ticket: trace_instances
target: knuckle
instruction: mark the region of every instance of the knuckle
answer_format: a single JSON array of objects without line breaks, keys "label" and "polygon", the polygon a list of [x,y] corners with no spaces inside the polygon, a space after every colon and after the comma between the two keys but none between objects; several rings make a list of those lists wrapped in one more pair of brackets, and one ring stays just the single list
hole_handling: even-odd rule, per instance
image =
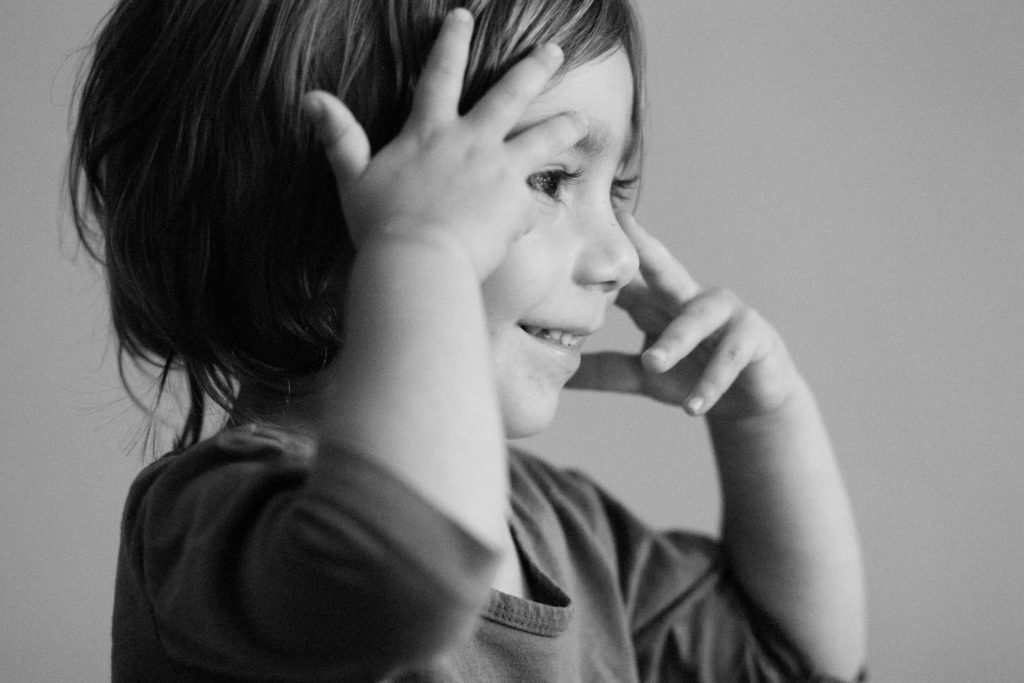
[{"label": "knuckle", "polygon": [[510,78],[507,82],[503,84],[498,94],[503,98],[509,101],[516,102],[526,98],[528,90],[527,84],[521,78]]},{"label": "knuckle", "polygon": [[722,363],[728,366],[734,366],[744,357],[744,348],[739,344],[734,342],[723,345],[719,352],[719,357]]},{"label": "knuckle", "polygon": [[739,325],[745,328],[750,328],[762,325],[763,321],[759,313],[755,310],[744,305],[735,316],[738,324]]},{"label": "knuckle", "polygon": [[[654,270],[645,273],[645,277],[649,280],[654,287],[660,289],[671,289],[675,282],[675,278],[669,273],[664,270]],[[652,253],[653,250],[647,252],[646,256],[650,259],[651,257],[657,255]]]},{"label": "knuckle", "polygon": [[710,287],[705,290],[707,296],[717,299],[730,301],[736,298],[729,289],[719,286],[713,286],[715,287]]},{"label": "knuckle", "polygon": [[706,317],[711,313],[712,307],[707,298],[698,298],[688,303],[685,308],[684,315],[690,318],[697,319]]}]

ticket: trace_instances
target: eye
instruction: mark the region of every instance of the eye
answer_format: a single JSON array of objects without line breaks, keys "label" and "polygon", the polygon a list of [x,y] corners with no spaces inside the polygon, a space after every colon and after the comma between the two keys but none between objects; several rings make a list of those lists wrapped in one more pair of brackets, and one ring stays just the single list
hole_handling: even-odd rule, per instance
[{"label": "eye", "polygon": [[636,191],[639,184],[639,175],[626,178],[616,178],[612,183],[610,193],[614,205],[628,204],[636,200]]},{"label": "eye", "polygon": [[534,190],[542,193],[553,199],[559,199],[563,188],[566,183],[570,183],[580,178],[581,172],[571,172],[564,169],[551,169],[531,174],[527,179],[527,183],[530,188]]}]

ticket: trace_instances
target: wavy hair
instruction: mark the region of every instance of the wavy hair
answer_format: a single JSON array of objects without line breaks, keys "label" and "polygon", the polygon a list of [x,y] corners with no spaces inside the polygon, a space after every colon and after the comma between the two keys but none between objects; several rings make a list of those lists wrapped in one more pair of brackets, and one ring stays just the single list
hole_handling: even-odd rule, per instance
[{"label": "wavy hair", "polygon": [[341,303],[353,254],[330,170],[299,105],[303,93],[316,88],[336,92],[364,126],[375,152],[398,133],[410,110],[415,83],[446,12],[462,4],[477,20],[461,104],[465,111],[517,60],[538,43],[556,41],[566,54],[563,72],[621,47],[630,59],[634,78],[634,156],[640,157],[644,58],[638,18],[629,0],[121,0],[104,20],[95,41],[91,63],[80,84],[67,177],[74,223],[86,250],[105,267],[122,379],[129,394],[136,398],[123,370],[126,359],[157,369],[159,400],[172,373],[182,372],[187,382],[187,412],[175,442],[180,449],[201,439],[209,400],[231,412],[242,384],[287,397],[291,379],[320,371],[336,354],[343,338]]}]

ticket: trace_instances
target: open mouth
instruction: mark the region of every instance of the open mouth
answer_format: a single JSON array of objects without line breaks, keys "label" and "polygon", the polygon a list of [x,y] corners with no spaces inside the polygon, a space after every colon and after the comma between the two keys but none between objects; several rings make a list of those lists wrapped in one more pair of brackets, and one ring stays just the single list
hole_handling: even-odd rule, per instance
[{"label": "open mouth", "polygon": [[544,328],[520,323],[520,327],[527,333],[537,338],[566,348],[573,349],[579,345],[583,338],[582,336],[567,331],[549,328]]}]

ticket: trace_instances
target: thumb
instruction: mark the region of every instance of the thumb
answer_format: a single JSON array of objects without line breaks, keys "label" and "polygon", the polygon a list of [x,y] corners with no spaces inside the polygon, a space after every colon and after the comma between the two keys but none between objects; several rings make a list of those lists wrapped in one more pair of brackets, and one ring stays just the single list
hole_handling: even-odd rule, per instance
[{"label": "thumb", "polygon": [[583,354],[579,369],[566,385],[569,388],[639,394],[643,393],[645,372],[638,355],[611,351]]},{"label": "thumb", "polygon": [[336,97],[324,91],[312,91],[305,94],[302,100],[303,110],[312,122],[340,188],[344,188],[363,173],[370,159],[370,145],[364,130],[346,106]]}]

